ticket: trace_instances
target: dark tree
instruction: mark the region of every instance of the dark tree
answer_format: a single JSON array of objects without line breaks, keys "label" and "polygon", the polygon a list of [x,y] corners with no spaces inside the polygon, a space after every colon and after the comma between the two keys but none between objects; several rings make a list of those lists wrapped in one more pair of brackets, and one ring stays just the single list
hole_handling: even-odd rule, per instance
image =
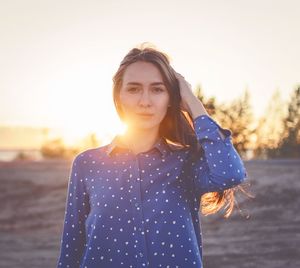
[{"label": "dark tree", "polygon": [[259,119],[256,129],[256,144],[254,152],[254,157],[267,158],[272,158],[278,156],[279,152],[278,148],[283,135],[284,127],[283,125],[286,114],[286,107],[281,97],[279,90],[274,92],[268,105],[264,116]]},{"label": "dark tree", "polygon": [[298,86],[292,94],[290,101],[288,105],[288,113],[285,119],[284,124],[284,135],[281,143],[279,148],[280,156],[283,157],[295,157],[300,158],[300,86]]},{"label": "dark tree", "polygon": [[217,107],[216,114],[216,119],[220,122],[223,127],[228,128],[232,131],[232,140],[235,147],[242,156],[247,157],[247,153],[252,150],[252,143],[253,136],[255,132],[253,125],[253,118],[252,109],[250,103],[250,93],[246,90],[243,96],[235,100],[230,103],[221,105]]}]

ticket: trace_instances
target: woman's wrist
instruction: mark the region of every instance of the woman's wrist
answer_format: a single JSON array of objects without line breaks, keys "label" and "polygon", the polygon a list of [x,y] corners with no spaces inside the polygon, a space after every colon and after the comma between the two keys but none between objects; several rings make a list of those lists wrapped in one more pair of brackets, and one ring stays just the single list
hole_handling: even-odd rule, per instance
[{"label": "woman's wrist", "polygon": [[189,112],[191,115],[193,119],[195,119],[199,116],[204,115],[209,115],[206,110],[204,106],[200,100],[195,96],[194,95],[187,98],[187,105],[189,108]]}]

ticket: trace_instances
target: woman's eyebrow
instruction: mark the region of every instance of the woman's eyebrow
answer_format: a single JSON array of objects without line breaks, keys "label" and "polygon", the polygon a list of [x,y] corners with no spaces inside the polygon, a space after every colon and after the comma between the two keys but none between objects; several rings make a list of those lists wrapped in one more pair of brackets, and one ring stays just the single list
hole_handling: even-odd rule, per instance
[{"label": "woman's eyebrow", "polygon": [[[134,82],[128,82],[127,85],[142,85],[142,83]],[[163,85],[164,87],[164,83],[162,82],[154,82],[149,85]]]}]

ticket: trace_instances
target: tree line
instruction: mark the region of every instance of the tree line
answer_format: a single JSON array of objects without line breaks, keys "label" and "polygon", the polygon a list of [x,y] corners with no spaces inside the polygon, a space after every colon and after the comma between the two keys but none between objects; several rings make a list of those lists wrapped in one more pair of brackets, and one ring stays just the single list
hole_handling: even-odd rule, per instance
[{"label": "tree line", "polygon": [[196,96],[201,100],[208,111],[211,117],[215,119],[222,127],[229,128],[232,132],[232,142],[239,153],[245,158],[300,158],[300,86],[297,86],[291,95],[287,103],[282,102],[279,91],[275,91],[268,105],[266,113],[258,121],[254,121],[253,111],[250,102],[250,94],[247,89],[242,96],[228,103],[224,103],[218,104],[215,97],[209,97],[204,96],[199,85],[195,92]]}]

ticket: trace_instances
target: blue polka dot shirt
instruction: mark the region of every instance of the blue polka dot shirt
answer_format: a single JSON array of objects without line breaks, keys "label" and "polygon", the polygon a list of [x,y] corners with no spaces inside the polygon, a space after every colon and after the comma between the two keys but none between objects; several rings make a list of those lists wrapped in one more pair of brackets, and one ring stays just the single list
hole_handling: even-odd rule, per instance
[{"label": "blue polka dot shirt", "polygon": [[[203,193],[228,189],[241,183],[247,176],[243,162],[232,144],[230,130],[222,128],[209,115],[201,115],[194,119],[193,123],[197,138],[204,151],[203,155],[192,162],[189,169],[185,171],[183,167],[188,155],[188,149],[171,143],[161,137],[150,150],[135,155],[129,150],[118,145],[116,137],[110,144],[96,148],[89,149],[78,154],[73,161],[70,173],[67,195],[65,216],[61,241],[60,255],[56,267],[85,268],[97,268],[102,267],[109,268],[124,267],[128,268],[153,267],[168,267],[173,268],[202,267],[202,238],[200,222],[200,198]],[[225,139],[221,138],[220,131],[224,134]]]}]

